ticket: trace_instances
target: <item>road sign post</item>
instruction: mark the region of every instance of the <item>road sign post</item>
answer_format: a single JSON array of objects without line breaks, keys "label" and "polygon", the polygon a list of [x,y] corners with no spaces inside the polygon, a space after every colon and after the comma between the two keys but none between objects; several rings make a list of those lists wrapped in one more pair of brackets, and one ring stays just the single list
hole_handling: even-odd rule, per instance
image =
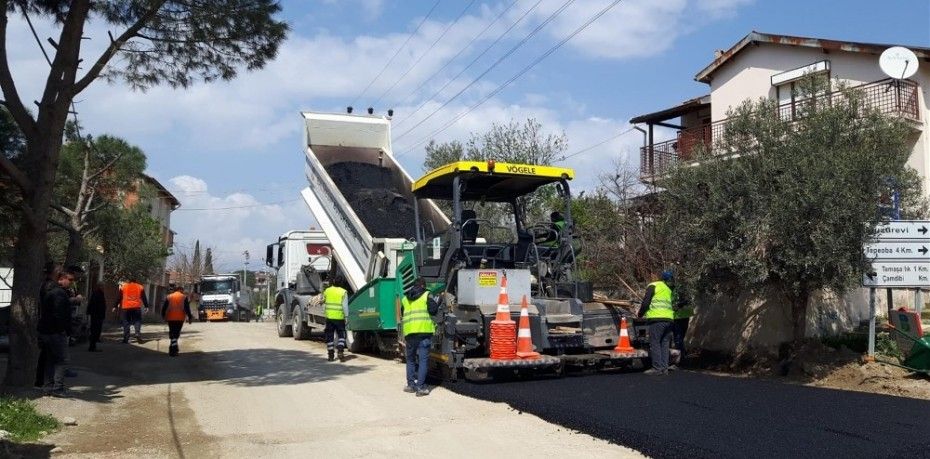
[{"label": "road sign post", "polygon": [[863,277],[862,285],[869,288],[869,319],[868,358],[874,360],[876,323],[876,288],[886,288],[889,316],[893,310],[893,288],[916,289],[915,298],[915,311],[922,309],[922,289],[930,287],[930,221],[895,220],[880,225],[876,228],[877,236],[863,246],[864,256],[872,263],[872,268]]}]

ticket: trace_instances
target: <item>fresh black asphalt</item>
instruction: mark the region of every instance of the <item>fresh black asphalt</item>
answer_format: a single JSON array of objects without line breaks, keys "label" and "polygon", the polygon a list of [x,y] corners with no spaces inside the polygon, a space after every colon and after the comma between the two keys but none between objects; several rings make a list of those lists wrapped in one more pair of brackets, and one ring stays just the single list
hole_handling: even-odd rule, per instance
[{"label": "fresh black asphalt", "polygon": [[[651,457],[723,457],[782,458],[807,457],[828,458],[930,457],[930,401],[803,386],[768,380],[736,378],[681,371],[665,376],[652,376],[639,373],[614,373],[546,379],[482,383],[459,382],[449,385],[450,390],[475,398],[508,404],[517,411],[529,413],[559,425],[638,450]],[[533,445],[523,445],[529,452]]]}]

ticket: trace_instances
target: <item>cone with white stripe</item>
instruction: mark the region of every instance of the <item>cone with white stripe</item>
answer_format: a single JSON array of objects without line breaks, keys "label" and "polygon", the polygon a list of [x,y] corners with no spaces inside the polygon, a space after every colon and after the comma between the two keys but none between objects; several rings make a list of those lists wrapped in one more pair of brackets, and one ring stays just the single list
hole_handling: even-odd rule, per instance
[{"label": "cone with white stripe", "polygon": [[523,359],[534,359],[539,358],[540,354],[534,351],[532,340],[531,330],[529,321],[528,304],[525,294],[522,299],[521,310],[519,322],[519,326],[517,336],[517,356]]},{"label": "cone with white stripe", "polygon": [[507,292],[507,280],[506,273],[504,273],[501,280],[501,289],[499,295],[499,300],[497,308],[495,320],[507,321],[512,320],[509,307],[509,298]]},{"label": "cone with white stripe", "polygon": [[617,346],[612,350],[617,353],[631,353],[636,350],[632,347],[628,331],[627,321],[625,317],[621,319],[620,331],[620,335]]}]

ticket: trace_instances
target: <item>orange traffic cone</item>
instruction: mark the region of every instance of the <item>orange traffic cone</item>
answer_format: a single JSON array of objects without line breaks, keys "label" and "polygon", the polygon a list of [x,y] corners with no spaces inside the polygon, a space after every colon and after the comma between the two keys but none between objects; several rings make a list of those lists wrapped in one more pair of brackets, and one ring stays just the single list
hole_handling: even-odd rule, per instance
[{"label": "orange traffic cone", "polygon": [[517,348],[516,353],[518,357],[525,359],[534,359],[539,358],[540,354],[534,351],[528,313],[528,302],[525,294],[522,299],[521,310],[519,322],[519,327],[517,335]]},{"label": "orange traffic cone", "polygon": [[625,317],[621,319],[619,340],[616,346],[613,351],[619,353],[628,353],[636,351],[632,346],[628,332],[628,328],[626,319]]},{"label": "orange traffic cone", "polygon": [[501,282],[501,287],[495,320],[500,320],[505,321],[512,320],[509,307],[509,298],[506,290],[507,284],[507,280],[506,273],[504,273]]},{"label": "orange traffic cone", "polygon": [[501,283],[501,290],[499,296],[499,302],[495,319],[490,323],[489,338],[489,355],[491,359],[498,360],[511,360],[517,358],[516,349],[516,323],[511,319],[509,307],[509,298],[506,292],[506,274],[504,274]]}]

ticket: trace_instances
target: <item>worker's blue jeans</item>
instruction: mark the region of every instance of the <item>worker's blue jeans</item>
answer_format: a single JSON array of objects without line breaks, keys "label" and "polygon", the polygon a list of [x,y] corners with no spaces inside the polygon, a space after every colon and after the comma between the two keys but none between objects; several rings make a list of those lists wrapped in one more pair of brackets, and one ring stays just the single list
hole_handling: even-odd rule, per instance
[{"label": "worker's blue jeans", "polygon": [[670,343],[672,336],[672,327],[673,325],[671,320],[656,320],[650,322],[648,330],[650,343],[650,355],[653,369],[657,371],[663,372],[668,371],[670,350]]},{"label": "worker's blue jeans", "polygon": [[121,319],[123,330],[123,341],[128,342],[130,335],[130,324],[134,327],[136,336],[141,336],[142,312],[140,308],[135,308],[133,309],[123,309]]},{"label": "worker's blue jeans", "polygon": [[426,387],[426,379],[428,366],[429,352],[431,344],[431,335],[424,335],[419,335],[413,336],[405,338],[406,346],[406,370],[407,386],[417,389]]}]

